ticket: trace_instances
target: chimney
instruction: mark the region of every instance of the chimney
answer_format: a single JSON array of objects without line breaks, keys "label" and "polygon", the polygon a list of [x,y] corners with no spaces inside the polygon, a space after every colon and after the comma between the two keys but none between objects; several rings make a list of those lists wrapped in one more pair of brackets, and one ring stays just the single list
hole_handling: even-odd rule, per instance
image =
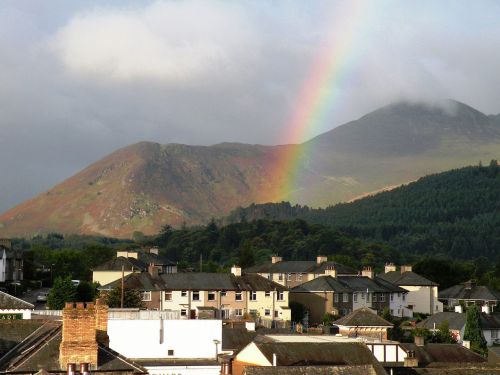
[{"label": "chimney", "polygon": [[282,257],[280,256],[275,255],[271,257],[271,261],[273,265],[274,264],[282,261]]},{"label": "chimney", "polygon": [[118,249],[116,257],[117,256],[118,257],[133,258],[138,259],[138,253],[137,251],[119,250]]},{"label": "chimney", "polygon": [[466,290],[470,290],[476,286],[476,284],[475,280],[469,280],[464,283],[464,286]]},{"label": "chimney", "polygon": [[11,240],[6,238],[0,238],[0,246],[3,246],[10,250],[11,248],[12,250],[11,241]]},{"label": "chimney", "polygon": [[401,275],[402,274],[406,272],[412,272],[412,266],[410,265],[402,265],[400,268]]},{"label": "chimney", "polygon": [[90,364],[88,363],[81,363],[80,366],[80,375],[90,375]]},{"label": "chimney", "polygon": [[371,279],[373,279],[375,276],[375,274],[372,268],[373,267],[367,266],[365,267],[363,267],[362,274],[362,276],[367,277]]},{"label": "chimney", "polygon": [[407,354],[407,357],[404,358],[404,367],[418,367],[418,360],[415,355],[415,352],[411,350],[409,350]]},{"label": "chimney", "polygon": [[76,364],[74,363],[68,363],[67,366],[67,375],[76,375]]},{"label": "chimney", "polygon": [[231,375],[233,374],[232,369],[232,358],[227,358],[222,362],[221,367],[220,375]]},{"label": "chimney", "polygon": [[325,274],[326,276],[330,276],[334,278],[338,277],[337,276],[337,272],[334,266],[327,266],[325,270]]},{"label": "chimney", "polygon": [[462,346],[468,349],[470,349],[470,340],[463,340],[462,342]]},{"label": "chimney", "polygon": [[396,266],[392,262],[390,263],[386,263],[385,266],[384,273],[392,272],[396,271]]},{"label": "chimney", "polygon": [[424,346],[425,343],[424,338],[423,336],[416,336],[415,335],[414,340],[415,345],[420,347]]},{"label": "chimney", "polygon": [[242,275],[242,271],[240,266],[234,265],[231,268],[231,274],[235,275],[233,276],[238,276],[238,277]]},{"label": "chimney", "polygon": [[82,363],[88,363],[92,366],[97,366],[97,360],[98,346],[96,338],[96,310],[93,303],[79,303],[66,303],[62,313],[63,326],[62,327],[62,337],[59,354],[59,360],[61,368],[67,368],[67,364]]},{"label": "chimney", "polygon": [[109,337],[107,333],[108,319],[108,315],[109,307],[105,303],[104,298],[98,298],[95,305],[96,315],[96,339],[98,343],[105,346],[109,346]]},{"label": "chimney", "polygon": [[159,255],[159,251],[158,247],[152,247],[149,249],[149,253],[157,255]]},{"label": "chimney", "polygon": [[461,313],[459,314],[463,313],[463,309],[462,305],[456,305],[455,308],[455,312],[457,313]]},{"label": "chimney", "polygon": [[316,258],[317,265],[318,264],[323,264],[321,263],[327,262],[327,257],[322,255],[318,255]]},{"label": "chimney", "polygon": [[148,266],[148,272],[151,276],[153,278],[158,278],[159,273],[158,266],[157,268],[154,264],[150,263]]}]

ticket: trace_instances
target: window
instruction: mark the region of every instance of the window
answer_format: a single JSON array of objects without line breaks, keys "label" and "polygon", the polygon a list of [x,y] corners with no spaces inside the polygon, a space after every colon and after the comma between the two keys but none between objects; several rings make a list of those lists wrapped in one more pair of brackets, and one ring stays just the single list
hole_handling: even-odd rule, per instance
[{"label": "window", "polygon": [[265,316],[270,316],[271,314],[270,309],[265,309]]},{"label": "window", "polygon": [[250,294],[250,300],[252,301],[256,301],[257,299],[257,292],[253,291],[251,291]]},{"label": "window", "polygon": [[402,298],[403,301],[407,300],[406,299],[406,295],[407,294],[403,293]]},{"label": "window", "polygon": [[394,301],[394,293],[391,293],[390,296],[390,300],[393,301]]},{"label": "window", "polygon": [[183,290],[182,292],[181,290],[181,297],[186,297],[187,295],[187,291]]},{"label": "window", "polygon": [[302,281],[302,273],[297,273],[296,276],[296,281]]},{"label": "window", "polygon": [[287,281],[291,281],[292,277],[291,273],[287,273]]},{"label": "window", "polygon": [[235,295],[235,301],[242,301],[242,292],[236,292]]},{"label": "window", "polygon": [[353,293],[353,302],[357,302],[358,298],[356,297],[358,297],[357,293]]},{"label": "window", "polygon": [[366,298],[367,296],[367,302],[370,302],[370,298],[371,294],[369,293],[368,292]]},{"label": "window", "polygon": [[363,299],[365,299],[365,294],[363,291],[361,294],[361,299],[365,300]]},{"label": "window", "polygon": [[372,300],[373,302],[377,302],[377,294],[375,293],[373,293],[373,296]]},{"label": "window", "polygon": [[338,303],[339,301],[339,295],[338,293],[334,293],[334,302]]},{"label": "window", "polygon": [[276,309],[274,312],[274,317],[277,318],[279,317],[278,311]]},{"label": "window", "polygon": [[491,338],[494,339],[498,339],[498,330],[491,330]]},{"label": "window", "polygon": [[186,317],[187,315],[187,309],[181,309],[180,313],[181,317]]},{"label": "window", "polygon": [[200,292],[198,291],[193,291],[192,294],[192,300],[195,301],[199,301],[200,299]]},{"label": "window", "polygon": [[235,309],[235,315],[238,316],[243,316],[243,309]]},{"label": "window", "polygon": [[209,292],[208,293],[208,298],[207,296],[208,301],[215,301],[216,297],[215,299],[215,292],[211,291]]},{"label": "window", "polygon": [[381,294],[379,299],[381,303],[382,302],[385,302],[385,296],[386,298],[385,294]]},{"label": "window", "polygon": [[265,292],[265,297],[270,297],[270,292],[268,291]]},{"label": "window", "polygon": [[278,279],[279,281],[283,281],[283,274],[281,273],[279,274],[278,275]]},{"label": "window", "polygon": [[172,349],[168,349],[167,354],[168,352],[168,356],[174,356],[174,350]]},{"label": "window", "polygon": [[151,301],[151,291],[145,291],[141,293],[141,300],[144,301]]},{"label": "window", "polygon": [[349,302],[349,297],[348,293],[343,293],[343,302]]},{"label": "window", "polygon": [[280,301],[284,301],[284,293],[283,291],[279,291],[277,294],[277,300]]}]

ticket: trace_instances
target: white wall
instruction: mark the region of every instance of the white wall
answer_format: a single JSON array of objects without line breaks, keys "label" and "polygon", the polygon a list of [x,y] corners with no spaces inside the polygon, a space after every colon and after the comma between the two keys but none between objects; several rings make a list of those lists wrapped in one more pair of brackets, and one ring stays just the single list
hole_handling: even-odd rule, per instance
[{"label": "white wall", "polygon": [[[21,310],[19,309],[1,309],[0,312],[0,314],[23,314],[23,318],[21,319],[31,319],[31,316],[32,310],[26,309]],[[1,319],[2,319],[1,315],[0,318]]]},{"label": "white wall", "polygon": [[[423,313],[428,314],[432,314],[443,311],[443,304],[437,300],[438,292],[438,287],[416,286],[400,286],[410,292],[407,295],[406,302],[406,306],[413,305],[413,312]],[[431,312],[431,306],[433,309]]]},{"label": "white wall", "polygon": [[[125,356],[131,358],[215,358],[216,350],[213,340],[217,340],[222,343],[222,321],[218,320],[108,320],[108,333],[110,340],[110,347]],[[168,356],[168,350],[174,350],[174,356]],[[163,340],[160,338],[163,324]],[[219,344],[217,350],[221,351],[222,344]]]},{"label": "white wall", "polygon": [[408,305],[407,298],[408,300],[408,294],[400,293],[391,293],[390,300],[390,308],[392,316],[405,317],[413,317],[413,312],[405,307]]},{"label": "white wall", "polygon": [[492,334],[491,336],[492,331],[490,330],[483,330],[483,333],[486,340],[488,346],[492,346],[494,342],[499,343],[500,341],[500,329],[495,331],[497,331],[497,338],[492,338]]},{"label": "white wall", "polygon": [[145,366],[145,367],[150,375],[220,375],[221,366],[154,366],[156,367]]},{"label": "white wall", "polygon": [[4,249],[0,254],[1,258],[0,259],[0,282],[5,282],[6,276],[6,253]]}]

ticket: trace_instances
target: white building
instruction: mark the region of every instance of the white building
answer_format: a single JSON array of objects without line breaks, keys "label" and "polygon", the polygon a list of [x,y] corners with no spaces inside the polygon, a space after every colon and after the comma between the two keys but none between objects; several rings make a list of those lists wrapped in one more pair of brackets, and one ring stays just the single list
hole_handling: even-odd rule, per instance
[{"label": "white building", "polygon": [[28,319],[31,319],[31,314],[35,306],[27,302],[11,295],[0,291],[0,320]]}]

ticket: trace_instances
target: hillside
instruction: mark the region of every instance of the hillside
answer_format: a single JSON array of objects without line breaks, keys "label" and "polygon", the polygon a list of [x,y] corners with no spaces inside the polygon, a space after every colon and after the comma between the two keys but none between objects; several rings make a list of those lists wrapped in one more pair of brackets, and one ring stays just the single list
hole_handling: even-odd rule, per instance
[{"label": "hillside", "polygon": [[269,194],[287,183],[287,170],[276,170],[275,164],[283,152],[304,151],[304,156],[297,167],[297,183],[287,198],[292,202],[317,207],[326,206],[411,181],[428,174],[477,163],[481,160],[497,159],[500,152],[500,125],[496,117],[486,115],[462,103],[449,101],[438,105],[400,103],[384,107],[347,124],[340,126],[301,145],[267,146],[225,143],[208,147],[143,142],[120,149],[46,192],[11,209],[0,216],[0,236],[16,236],[50,232],[96,234],[118,237],[130,237],[136,230],[148,234],[156,233],[165,224],[174,225],[206,223],[210,218],[225,216],[238,206],[268,202],[276,198]]},{"label": "hillside", "polygon": [[489,166],[468,167],[427,176],[409,184],[349,203],[339,204],[323,209],[313,209],[301,206],[293,206],[286,202],[278,204],[254,205],[236,210],[227,218],[225,222],[247,221],[261,219],[275,219],[284,220],[303,219],[311,223],[323,224],[363,238],[386,242],[403,253],[435,255],[442,254],[457,258],[466,259],[484,256],[492,260],[496,260],[500,243],[497,229],[500,225],[500,168],[494,160]]}]

